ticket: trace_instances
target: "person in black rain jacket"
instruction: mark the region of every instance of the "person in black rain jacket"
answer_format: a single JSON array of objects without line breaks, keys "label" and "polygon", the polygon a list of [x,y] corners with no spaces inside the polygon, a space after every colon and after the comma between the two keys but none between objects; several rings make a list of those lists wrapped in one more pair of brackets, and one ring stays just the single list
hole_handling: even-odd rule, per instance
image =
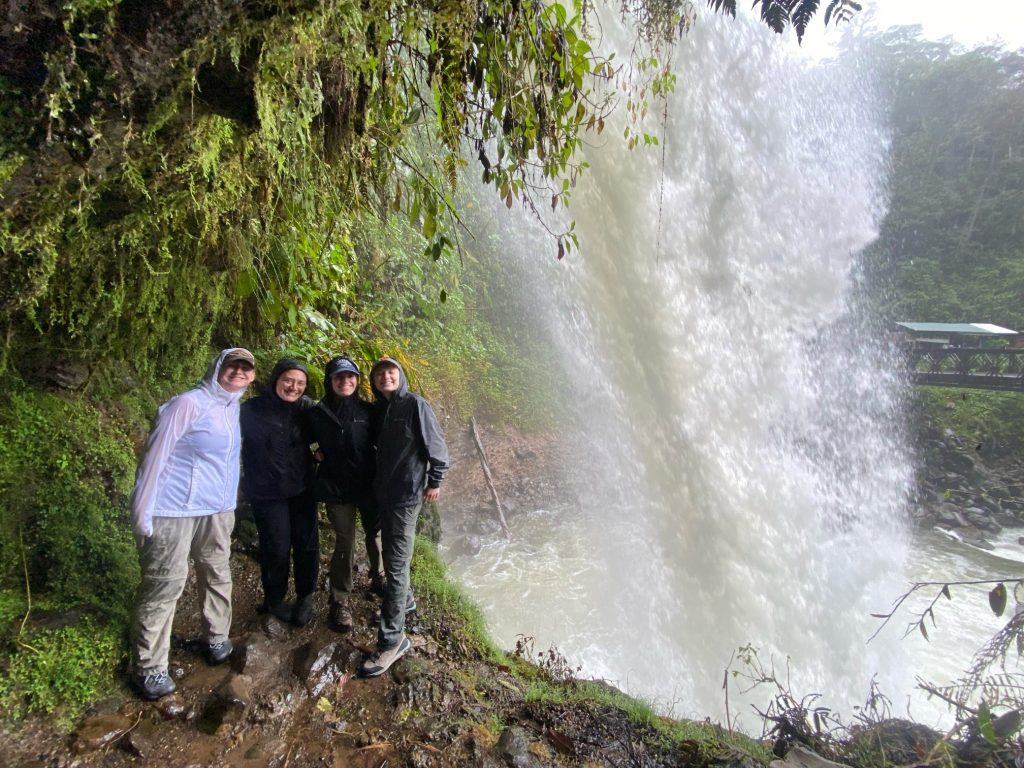
[{"label": "person in black rain jacket", "polygon": [[406,614],[416,609],[410,583],[410,567],[413,551],[417,517],[424,501],[432,502],[438,499],[442,480],[448,467],[448,452],[442,432],[431,406],[421,397],[409,391],[404,371],[395,360],[383,356],[372,368],[370,379],[375,398],[376,466],[373,486],[382,530],[383,552],[387,583],[381,614],[376,653],[369,657],[361,667],[361,675],[368,677],[380,675],[411,648],[411,643],[404,634]]},{"label": "person in black rain jacket", "polygon": [[344,633],[352,630],[353,620],[348,598],[353,588],[356,516],[358,512],[363,529],[372,590],[383,595],[384,581],[380,528],[372,495],[372,481],[374,470],[374,454],[371,438],[372,406],[360,397],[358,391],[360,371],[350,356],[340,355],[329,361],[324,370],[325,394],[317,406],[306,412],[314,441],[318,444],[320,462],[314,487],[314,498],[325,503],[327,514],[337,535],[330,566],[330,584],[331,594],[329,621],[334,628]]},{"label": "person in black rain jacket", "polygon": [[[310,433],[303,413],[315,404],[305,393],[308,383],[308,370],[301,362],[284,358],[275,365],[264,394],[242,404],[240,418],[242,441],[242,491],[251,505],[259,536],[259,551],[264,600],[262,608],[278,618],[302,626],[312,619],[313,599],[319,568],[319,550],[316,504],[312,494],[313,470]],[[296,603],[292,609],[285,602],[291,563],[294,568]]]}]

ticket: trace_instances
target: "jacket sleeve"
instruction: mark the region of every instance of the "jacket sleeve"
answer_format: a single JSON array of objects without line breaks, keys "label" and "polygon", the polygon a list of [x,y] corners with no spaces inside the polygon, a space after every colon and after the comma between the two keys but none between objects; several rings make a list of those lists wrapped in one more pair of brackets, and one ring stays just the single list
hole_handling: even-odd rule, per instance
[{"label": "jacket sleeve", "polygon": [[147,442],[144,455],[139,467],[131,500],[133,530],[136,535],[147,537],[152,535],[152,518],[158,492],[159,480],[176,444],[192,427],[198,415],[199,410],[191,397],[179,396],[169,401],[158,413]]},{"label": "jacket sleeve", "polygon": [[449,466],[449,458],[448,451],[442,431],[434,413],[428,402],[420,398],[418,399],[420,431],[423,442],[426,449],[428,466],[427,473],[427,487],[434,488],[439,487]]}]

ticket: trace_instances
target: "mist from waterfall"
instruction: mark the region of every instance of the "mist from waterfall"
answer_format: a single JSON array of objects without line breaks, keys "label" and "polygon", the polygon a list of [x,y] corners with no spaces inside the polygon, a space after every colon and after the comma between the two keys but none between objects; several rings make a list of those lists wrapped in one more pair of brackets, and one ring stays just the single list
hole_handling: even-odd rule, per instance
[{"label": "mist from waterfall", "polygon": [[450,550],[454,570],[484,608],[498,642],[512,648],[519,633],[535,637],[538,649],[553,644],[585,675],[605,679],[675,715],[724,718],[723,672],[738,647],[751,644],[783,674],[788,662],[793,691],[825,693],[825,702],[845,708],[863,701],[873,674],[888,694],[899,697],[913,686],[897,633],[866,644],[879,622],[871,617],[903,590],[908,537],[902,520],[912,472],[900,426],[900,383],[890,370],[881,338],[853,304],[858,252],[875,237],[884,208],[887,137],[868,68],[852,52],[841,62],[814,66],[788,58],[774,37],[758,24],[707,16],[678,45],[672,67],[680,76],[663,125],[648,125],[666,141],[664,165],[660,148],[629,152],[612,128],[586,156],[591,166],[571,203],[583,250],[555,264],[551,244],[524,222],[515,241],[536,307],[533,319],[558,351],[559,368],[550,372],[578,424],[563,471],[577,502],[516,515],[511,541],[495,538],[471,556]]}]

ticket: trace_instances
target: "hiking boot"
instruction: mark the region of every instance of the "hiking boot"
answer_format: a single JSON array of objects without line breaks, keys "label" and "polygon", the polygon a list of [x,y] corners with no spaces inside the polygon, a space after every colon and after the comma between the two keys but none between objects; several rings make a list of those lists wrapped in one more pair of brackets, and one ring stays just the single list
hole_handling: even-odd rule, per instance
[{"label": "hiking boot", "polygon": [[370,591],[374,594],[380,597],[384,597],[386,590],[386,580],[384,574],[375,574],[371,576],[370,583]]},{"label": "hiking boot", "polygon": [[303,627],[310,623],[314,614],[313,595],[307,595],[298,599],[291,616],[291,622],[298,627]]},{"label": "hiking boot", "polygon": [[382,674],[411,649],[411,643],[408,638],[403,635],[402,639],[399,644],[392,648],[384,650],[379,650],[365,661],[361,667],[360,672],[361,677],[375,677]]},{"label": "hiking boot", "polygon": [[165,669],[160,671],[147,673],[139,672],[134,676],[134,683],[142,698],[147,700],[153,701],[170,694],[176,690],[176,685]]},{"label": "hiking boot", "polygon": [[211,665],[218,665],[228,660],[233,652],[233,645],[229,638],[216,643],[210,643],[208,647],[208,660]]},{"label": "hiking boot", "polygon": [[340,632],[345,633],[352,631],[354,624],[353,616],[345,601],[332,601],[329,613],[329,620],[331,627]]}]

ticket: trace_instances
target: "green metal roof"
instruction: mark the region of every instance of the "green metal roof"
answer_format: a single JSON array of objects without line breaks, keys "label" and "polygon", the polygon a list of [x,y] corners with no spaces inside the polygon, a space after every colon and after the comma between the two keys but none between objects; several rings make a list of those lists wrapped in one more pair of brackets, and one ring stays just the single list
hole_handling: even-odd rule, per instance
[{"label": "green metal roof", "polygon": [[908,322],[899,322],[895,324],[915,332],[984,335],[998,336],[1003,335],[1017,335],[1017,331],[986,323],[930,323]]}]

